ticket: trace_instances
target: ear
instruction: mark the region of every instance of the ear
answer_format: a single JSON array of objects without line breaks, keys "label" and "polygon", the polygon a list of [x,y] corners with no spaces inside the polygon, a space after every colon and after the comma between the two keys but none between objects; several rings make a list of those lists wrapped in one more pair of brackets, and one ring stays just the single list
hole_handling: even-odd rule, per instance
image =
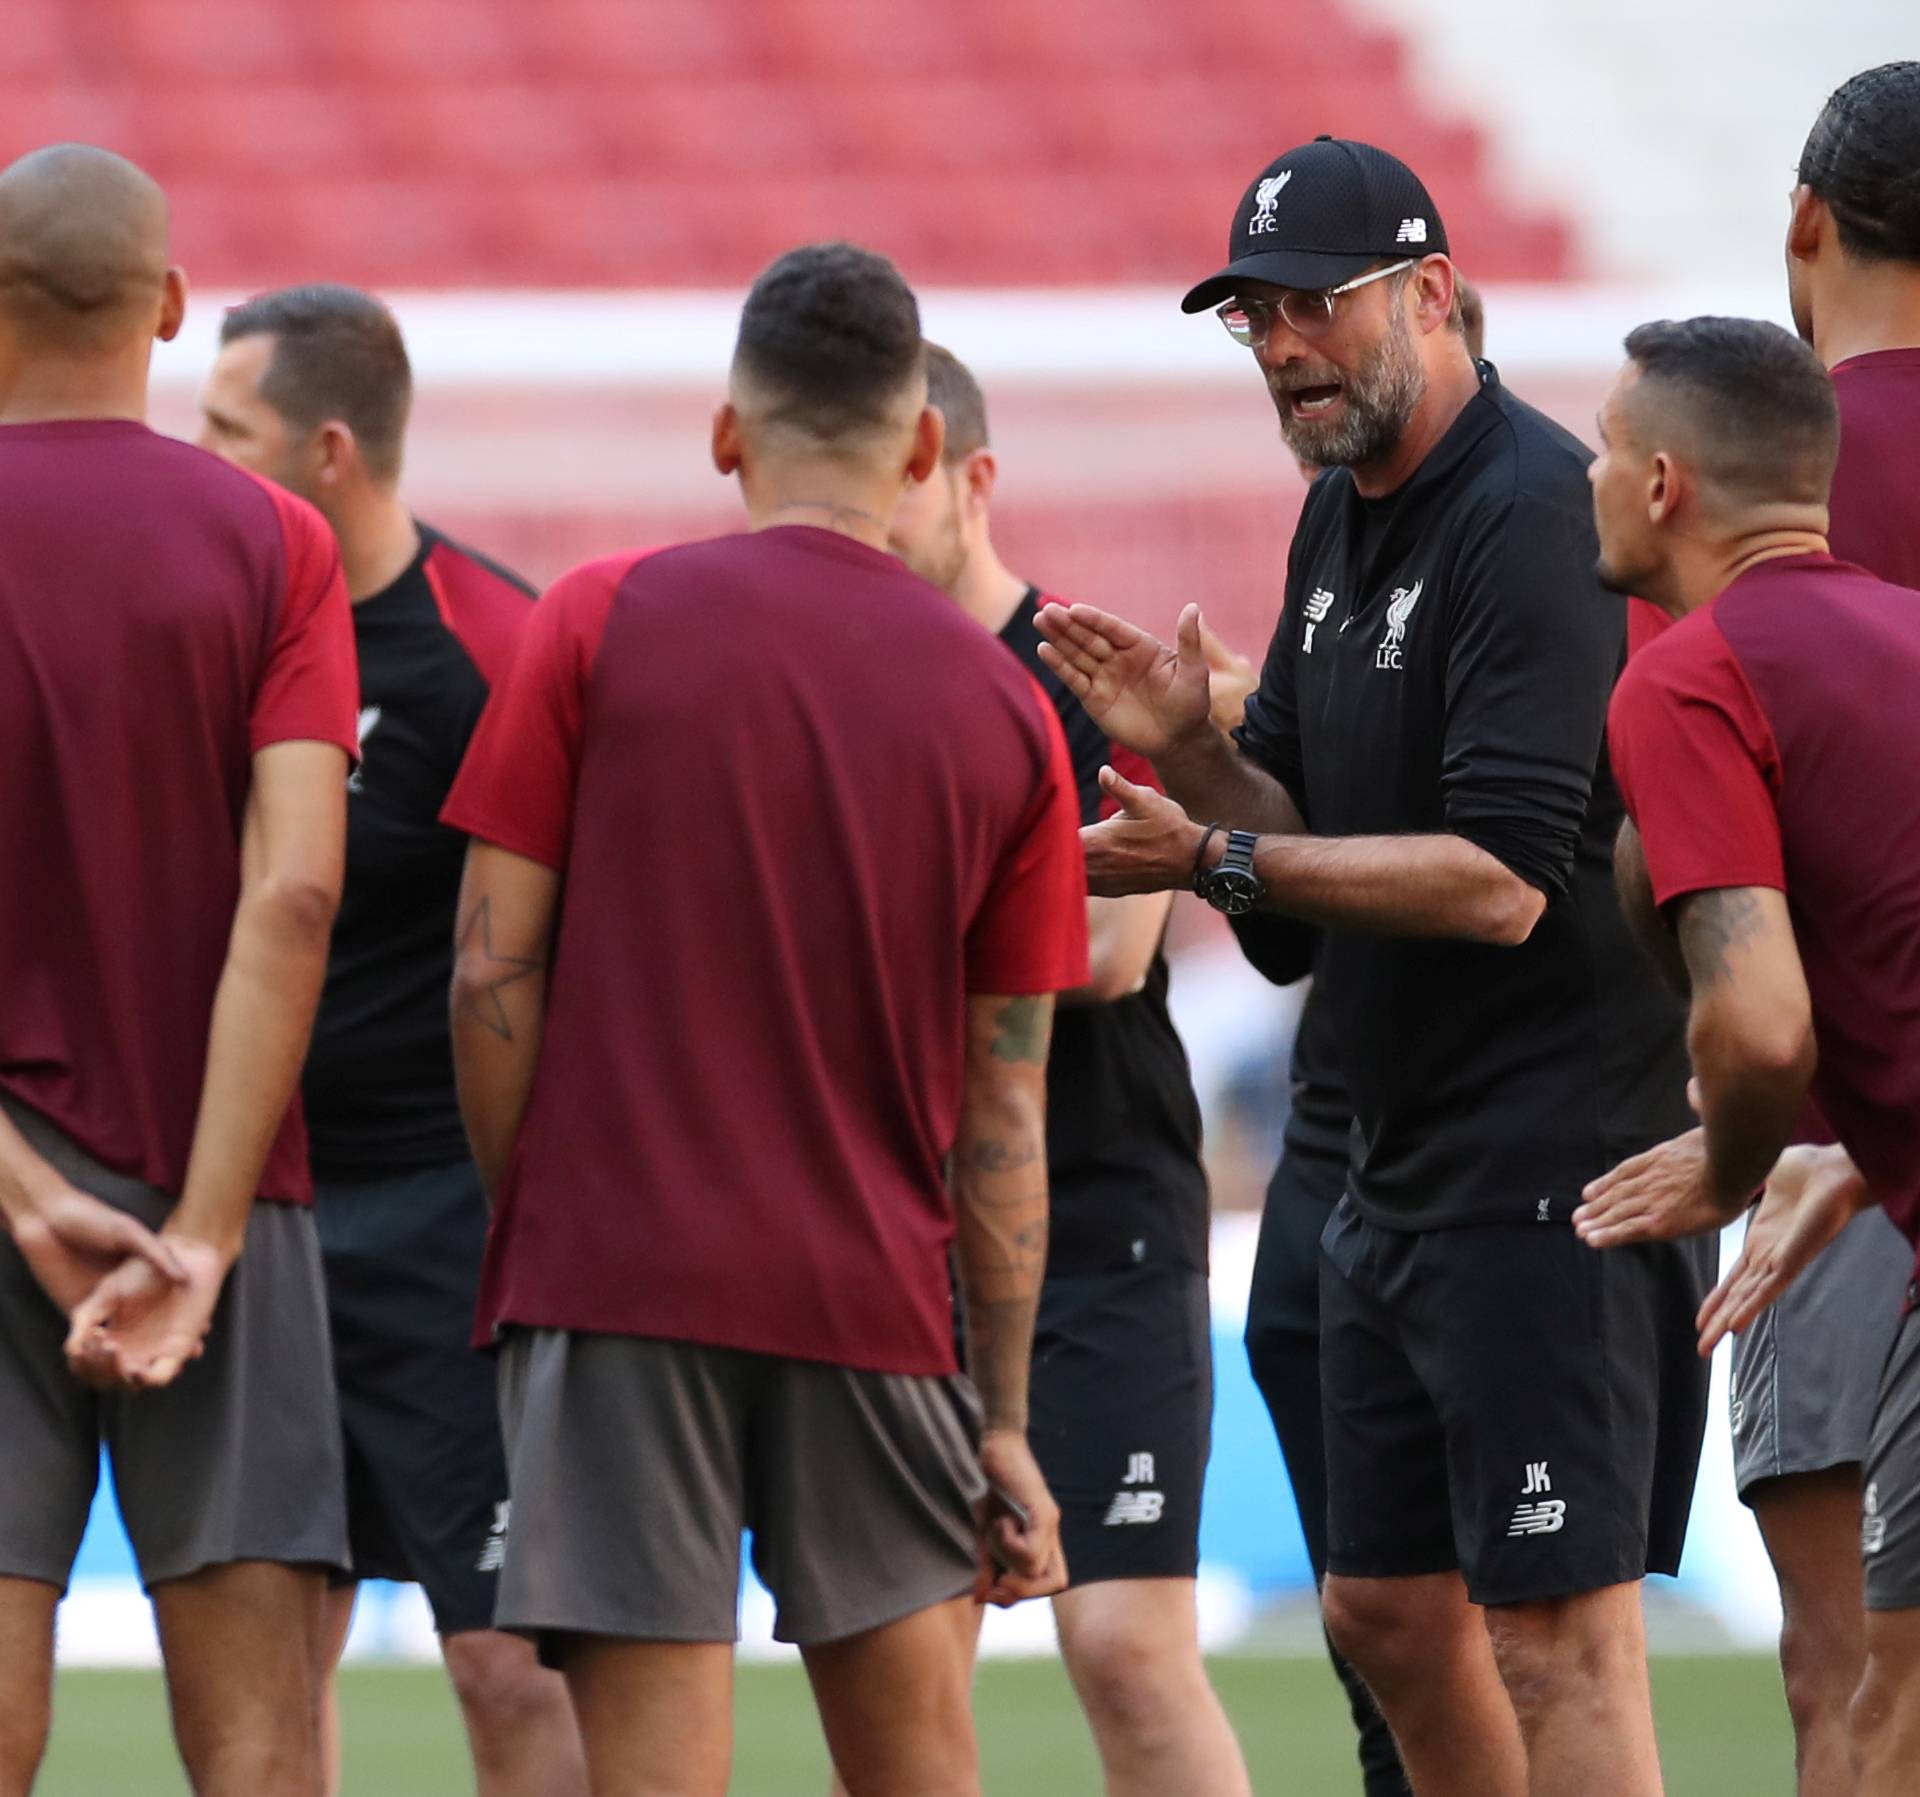
[{"label": "ear", "polygon": [[184,269],[171,265],[164,273],[160,315],[155,331],[156,340],[169,343],[175,339],[183,325],[187,302],[187,283]]},{"label": "ear", "polygon": [[357,443],[350,427],[341,420],[328,420],[319,427],[314,438],[317,456],[316,483],[322,486],[338,486],[359,462]]},{"label": "ear", "polygon": [[741,429],[738,414],[732,400],[722,401],[714,413],[711,435],[711,454],[714,467],[721,476],[730,477],[739,471],[743,462]]},{"label": "ear", "polygon": [[1445,327],[1451,322],[1455,304],[1456,274],[1452,263],[1446,256],[1437,254],[1420,259],[1409,284],[1416,325],[1423,335]]},{"label": "ear", "polygon": [[1666,451],[1656,451],[1651,458],[1647,489],[1647,510],[1649,522],[1657,526],[1667,523],[1678,508],[1684,488],[1684,478],[1678,465]]},{"label": "ear", "polygon": [[909,460],[904,471],[907,478],[917,483],[927,480],[939,465],[945,438],[945,420],[937,407],[923,406],[916,422]]},{"label": "ear", "polygon": [[997,481],[997,461],[990,449],[982,448],[967,456],[962,474],[965,485],[966,510],[970,516],[976,513],[984,513],[990,503]]},{"label": "ear", "polygon": [[1799,185],[1791,193],[1791,210],[1787,241],[1787,251],[1790,258],[1801,261],[1811,260],[1817,255],[1823,240],[1832,227],[1830,208],[1807,185]]}]

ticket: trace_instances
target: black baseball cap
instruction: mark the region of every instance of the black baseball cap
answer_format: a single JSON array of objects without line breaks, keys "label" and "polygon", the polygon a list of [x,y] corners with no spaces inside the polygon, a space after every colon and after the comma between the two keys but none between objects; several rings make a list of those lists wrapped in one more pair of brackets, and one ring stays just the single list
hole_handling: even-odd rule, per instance
[{"label": "black baseball cap", "polygon": [[1324,135],[1275,159],[1256,177],[1237,208],[1230,233],[1228,266],[1187,293],[1181,308],[1190,314],[1232,298],[1241,282],[1257,280],[1310,291],[1339,285],[1382,260],[1448,253],[1447,234],[1429,193],[1414,172],[1397,158],[1373,145]]}]

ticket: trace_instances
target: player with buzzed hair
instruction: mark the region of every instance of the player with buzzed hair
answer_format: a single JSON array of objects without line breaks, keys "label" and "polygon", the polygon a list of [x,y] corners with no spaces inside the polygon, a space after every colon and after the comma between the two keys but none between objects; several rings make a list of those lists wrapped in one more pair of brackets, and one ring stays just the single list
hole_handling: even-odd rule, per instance
[{"label": "player with buzzed hair", "polygon": [[[1832,384],[1809,348],[1775,326],[1739,319],[1700,318],[1641,326],[1599,416],[1604,451],[1591,470],[1605,582],[1649,597],[1678,621],[1630,662],[1610,705],[1609,734],[1623,794],[1640,836],[1650,893],[1690,982],[1689,1037],[1700,1126],[1619,1165],[1589,1187],[1575,1227],[1610,1256],[1636,1245],[1719,1231],[1766,1185],[1735,1266],[1701,1310],[1700,1349],[1749,1324],[1844,1245],[1858,1215],[1877,1204],[1906,1240],[1870,1238],[1908,1281],[1863,1442],[1865,1666],[1842,1753],[1817,1768],[1829,1788],[1870,1797],[1905,1797],[1920,1759],[1920,1297],[1912,1249],[1920,1240],[1920,825],[1911,806],[1886,801],[1920,786],[1920,733],[1904,696],[1920,685],[1920,596],[1829,554],[1827,495],[1845,429]],[[1810,1094],[1839,1142],[1788,1146]]]},{"label": "player with buzzed hair", "polygon": [[138,168],[101,150],[68,144],[36,152],[0,173],[0,723],[0,993],[0,1358],[0,1664],[0,1793],[29,1789],[48,1733],[54,1615],[90,1511],[103,1443],[159,1631],[177,1743],[199,1797],[318,1796],[322,1776],[315,1712],[322,1569],[346,1565],[340,1454],[306,1146],[296,1095],[341,884],[346,780],[355,742],[353,637],[337,548],[311,507],[144,425],[150,348],[180,329],[185,280],[169,262],[165,197]]},{"label": "player with buzzed hair", "polygon": [[[1161,951],[1172,895],[1088,899],[1091,979],[1060,998],[1048,1068],[1048,1150],[1052,1226],[1031,1381],[1031,1440],[1058,1502],[1072,1585],[1053,1600],[1062,1653],[1099,1748],[1108,1792],[1120,1797],[1228,1797],[1247,1790],[1247,1771],[1200,1654],[1195,1584],[1213,1394],[1208,1277],[1208,1189],[1200,1158],[1200,1119],[1183,1048],[1166,1007],[1170,972]],[[1109,761],[1150,782],[1150,767],[1116,747],[1040,658],[1034,619],[1045,597],[998,558],[989,523],[999,468],[990,445],[986,401],[970,370],[945,348],[928,345],[929,398],[947,424],[940,464],[901,500],[889,540],[910,567],[942,589],[1028,668],[1054,707],[1069,746],[1083,824],[1112,813],[1099,774]]]},{"label": "player with buzzed hair", "polygon": [[[1027,1442],[1029,1358],[1048,1235],[1043,1086],[1054,996],[1089,972],[1077,805],[1058,722],[1019,665],[885,548],[903,484],[931,473],[941,451],[914,297],[890,262],[847,244],[788,253],[752,287],[711,442],[715,467],[739,480],[751,527],[744,535],[586,564],[550,588],[483,720],[445,816],[474,837],[461,902],[454,1044],[462,1108],[496,1211],[481,1292],[482,1331],[499,1342],[513,1504],[497,1617],[560,1663],[581,1721],[593,1789],[718,1797],[727,1789],[741,1530],[777,1603],[776,1636],[800,1644],[837,1770],[851,1792],[963,1797],[979,1789],[962,1626],[969,1604],[1050,1594],[1064,1584],[1056,1511]],[[964,1291],[972,1388],[956,1376],[949,1247]]]}]

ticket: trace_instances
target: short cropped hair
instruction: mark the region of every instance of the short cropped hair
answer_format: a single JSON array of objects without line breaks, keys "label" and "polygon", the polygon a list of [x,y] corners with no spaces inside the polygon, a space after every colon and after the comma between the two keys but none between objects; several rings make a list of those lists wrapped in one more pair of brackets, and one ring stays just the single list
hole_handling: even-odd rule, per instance
[{"label": "short cropped hair", "polygon": [[923,373],[924,351],[917,300],[893,263],[883,256],[843,241],[806,245],[782,255],[757,278],[742,309],[734,365],[769,401],[768,421],[802,431],[826,447],[837,447],[887,422],[899,395]]},{"label": "short cropped hair", "polygon": [[1920,263],[1920,60],[1884,64],[1855,75],[1833,92],[1811,130],[1799,164],[1798,181],[1825,202],[1832,213],[1842,248],[1857,259]]},{"label": "short cropped hair", "polygon": [[1449,323],[1454,323],[1464,339],[1470,355],[1477,361],[1483,356],[1485,344],[1485,322],[1484,303],[1479,290],[1463,278],[1456,275],[1454,317]]},{"label": "short cropped hair", "polygon": [[1839,449],[1840,419],[1832,382],[1817,356],[1797,336],[1773,324],[1757,320],[1709,316],[1644,324],[1625,338],[1626,353],[1640,372],[1640,391],[1670,403],[1688,436],[1702,477],[1742,502],[1826,502]]},{"label": "short cropped hair", "polygon": [[272,354],[260,387],[261,397],[298,428],[309,431],[335,419],[350,427],[370,474],[388,480],[398,476],[413,392],[410,362],[398,324],[385,304],[361,290],[339,284],[310,284],[264,293],[230,309],[221,323],[222,345],[260,334],[274,338]]},{"label": "short cropped hair", "polygon": [[970,370],[950,350],[930,342],[925,346],[929,404],[942,412],[945,426],[943,459],[951,465],[990,445],[987,411],[983,393]]}]

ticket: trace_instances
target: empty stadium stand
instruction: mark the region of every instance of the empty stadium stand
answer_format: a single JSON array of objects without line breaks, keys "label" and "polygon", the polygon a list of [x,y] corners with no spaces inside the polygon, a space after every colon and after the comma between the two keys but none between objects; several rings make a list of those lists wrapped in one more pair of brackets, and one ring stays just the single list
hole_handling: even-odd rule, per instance
[{"label": "empty stadium stand", "polygon": [[730,285],[797,240],[846,234],[892,252],[917,282],[983,285],[1103,284],[1184,279],[1219,254],[1231,199],[1270,153],[1322,130],[1374,138],[1417,162],[1452,225],[1458,259],[1482,280],[1550,279],[1573,262],[1564,222],[1514,204],[1488,176],[1486,140],[1460,116],[1439,116],[1411,78],[1400,35],[1355,13],[1353,0],[1292,0],[1262,9],[1216,0],[972,0],[956,7],[903,0],[75,0],[9,0],[0,32],[0,160],[50,140],[95,140],[142,160],[174,194],[179,252],[201,285],[248,288],[323,275],[382,287]]}]

